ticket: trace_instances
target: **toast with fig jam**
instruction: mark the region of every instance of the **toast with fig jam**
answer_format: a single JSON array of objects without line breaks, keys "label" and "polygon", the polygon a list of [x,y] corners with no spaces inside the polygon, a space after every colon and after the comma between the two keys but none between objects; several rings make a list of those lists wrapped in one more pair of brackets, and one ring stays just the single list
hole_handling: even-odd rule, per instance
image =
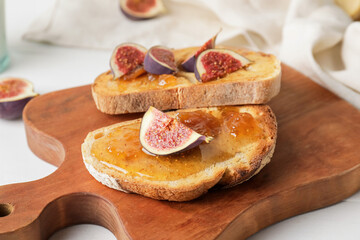
[{"label": "toast with fig jam", "polygon": [[[250,63],[236,71],[218,77],[214,80],[208,81],[199,81],[196,76],[196,72],[186,72],[181,65],[195,53],[199,48],[195,47],[176,50],[171,50],[174,55],[174,59],[177,69],[170,73],[164,74],[154,74],[146,71],[141,74],[131,75],[127,74],[118,78],[114,78],[114,74],[110,71],[103,73],[97,77],[92,86],[92,94],[97,107],[101,112],[109,114],[118,114],[140,112],[144,112],[151,106],[161,110],[234,105],[253,104],[262,104],[267,102],[279,93],[280,89],[281,69],[280,61],[273,55],[241,49],[231,49],[250,61]],[[215,49],[224,49],[222,46]],[[149,69],[154,68],[152,64]]]},{"label": "toast with fig jam", "polygon": [[[98,129],[88,134],[82,145],[82,155],[86,168],[95,179],[107,186],[121,191],[140,194],[154,199],[174,201],[186,201],[194,199],[202,195],[215,186],[225,188],[232,187],[249,179],[260,171],[270,160],[274,151],[277,132],[277,124],[274,114],[267,105],[245,105],[243,106],[232,106],[185,109],[164,113],[171,123],[178,122],[197,133],[196,140],[176,142],[184,147],[175,153],[166,152],[163,147],[159,148],[160,153],[153,155],[151,149],[145,148],[143,141],[152,143],[161,141],[142,133],[144,126],[149,129],[150,134],[156,135],[157,128],[151,128],[147,125],[154,124],[154,120],[145,121],[146,113],[143,120],[139,119],[122,122]],[[190,145],[198,139],[197,135],[211,137],[211,141],[204,141],[195,145]],[[191,139],[186,137],[187,130],[182,130],[179,135],[174,135],[174,141],[184,138]]]}]

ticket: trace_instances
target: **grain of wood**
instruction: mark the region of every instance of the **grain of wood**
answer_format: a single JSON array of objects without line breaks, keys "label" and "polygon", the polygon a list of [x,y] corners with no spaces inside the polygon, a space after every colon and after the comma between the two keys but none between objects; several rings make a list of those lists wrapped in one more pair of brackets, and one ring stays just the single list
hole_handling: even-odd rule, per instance
[{"label": "grain of wood", "polygon": [[92,223],[104,226],[111,230],[118,239],[244,239],[265,227],[289,217],[336,203],[358,191],[360,187],[360,159],[358,153],[358,144],[360,140],[360,112],[344,101],[314,83],[309,79],[287,66],[283,65],[282,91],[269,103],[278,119],[278,136],[276,150],[271,162],[256,176],[246,183],[230,189],[211,191],[199,199],[184,203],[167,202],[154,200],[134,194],[126,194],[106,187],[96,181],[87,171],[82,161],[80,146],[87,133],[101,127],[122,121],[141,117],[141,114],[112,116],[101,113],[96,108],[91,96],[90,85],[43,95],[32,100],[27,106],[24,112],[24,119],[29,145],[32,151],[41,158],[60,167],[52,174],[38,181],[0,186],[0,207],[9,204],[14,207],[11,213],[0,218],[0,239],[46,239],[57,230],[70,225],[82,223]]}]

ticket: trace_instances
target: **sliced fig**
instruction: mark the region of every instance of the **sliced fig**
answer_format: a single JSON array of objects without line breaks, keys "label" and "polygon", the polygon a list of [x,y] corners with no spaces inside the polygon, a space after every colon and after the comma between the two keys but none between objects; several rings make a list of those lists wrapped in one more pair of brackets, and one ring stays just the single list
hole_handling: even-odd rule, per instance
[{"label": "sliced fig", "polygon": [[199,134],[187,127],[183,124],[175,119],[170,117],[169,116],[153,107],[150,107],[144,116],[141,123],[140,134],[140,141],[145,151],[151,154],[160,155],[167,155],[177,153],[188,150],[197,146],[203,142],[210,142],[212,139],[212,137],[208,137]]},{"label": "sliced fig", "polygon": [[165,47],[161,46],[157,46],[150,48],[145,57],[144,63],[144,67],[147,72],[149,73],[161,75],[162,74],[170,74],[176,71],[177,70],[175,62],[175,58],[173,52],[169,49]]},{"label": "sliced fig", "polygon": [[143,20],[153,18],[165,12],[165,8],[163,3],[162,0],[120,0],[120,8],[124,15],[130,19],[133,20]]},{"label": "sliced fig", "polygon": [[4,78],[0,80],[0,118],[7,119],[12,119],[19,118],[22,114],[22,112],[26,104],[34,97],[38,94],[33,91],[33,87],[32,83],[24,79],[16,78]]},{"label": "sliced fig", "polygon": [[215,48],[215,42],[217,37],[220,32],[220,30],[217,34],[210,39],[198,49],[195,53],[185,60],[181,65],[184,69],[185,70],[189,72],[194,72],[195,65],[196,59],[202,52],[208,49],[212,49]]},{"label": "sliced fig", "polygon": [[110,60],[110,64],[111,70],[115,79],[127,74],[131,73],[138,68],[142,67],[147,49],[140,45],[132,43],[126,43],[118,45],[113,52]]},{"label": "sliced fig", "polygon": [[198,81],[205,82],[211,81],[217,79],[224,77],[228,74],[236,71],[247,66],[251,61],[243,56],[231,50],[225,49],[210,49],[201,53],[198,57],[196,61],[195,68],[195,76]]}]

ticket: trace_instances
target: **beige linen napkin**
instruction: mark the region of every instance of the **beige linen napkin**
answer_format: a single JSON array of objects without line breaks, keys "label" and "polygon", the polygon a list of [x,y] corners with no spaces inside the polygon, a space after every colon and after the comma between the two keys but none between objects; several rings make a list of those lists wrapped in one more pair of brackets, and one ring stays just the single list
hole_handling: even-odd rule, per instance
[{"label": "beige linen napkin", "polygon": [[24,35],[25,39],[35,41],[44,42],[66,46],[105,49],[111,50],[118,44],[124,42],[135,42],[148,47],[155,45],[164,45],[174,48],[179,48],[196,45],[200,45],[222,28],[217,43],[274,53],[283,61],[356,106],[360,109],[360,22],[353,22],[347,14],[330,0],[273,0],[163,0],[167,8],[167,13],[157,18],[144,21],[132,21],[126,18],[119,10],[118,0],[57,0],[54,8],[36,19]]}]

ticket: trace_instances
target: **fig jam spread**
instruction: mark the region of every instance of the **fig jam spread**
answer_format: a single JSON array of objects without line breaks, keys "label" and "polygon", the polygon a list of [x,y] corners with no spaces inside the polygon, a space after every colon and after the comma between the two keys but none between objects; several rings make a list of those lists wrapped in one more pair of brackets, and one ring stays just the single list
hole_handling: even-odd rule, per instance
[{"label": "fig jam spread", "polygon": [[222,113],[222,117],[224,120],[224,126],[229,134],[239,140],[244,136],[246,136],[250,137],[254,139],[259,139],[261,136],[261,130],[252,115],[246,112],[239,112],[234,109],[234,107],[227,107],[223,109]]},{"label": "fig jam spread", "polygon": [[117,86],[119,91],[124,92],[138,91],[142,90],[155,89],[153,90],[160,89],[164,89],[178,86],[187,83],[187,80],[185,80],[179,79],[172,75],[167,74],[159,75],[146,73],[135,78],[131,79],[126,78],[126,76],[121,77],[120,79],[116,81]]},{"label": "fig jam spread", "polygon": [[108,165],[132,176],[139,176],[153,180],[176,180],[201,171],[217,162],[222,162],[234,156],[235,153],[245,151],[248,145],[265,136],[257,120],[251,114],[245,113],[239,113],[232,107],[224,107],[215,112],[205,112],[200,110],[192,112],[177,113],[175,117],[184,124],[201,134],[209,135],[213,135],[214,139],[208,144],[204,143],[190,150],[176,154],[165,156],[152,156],[144,153],[139,139],[140,123],[135,123],[114,129],[106,135],[96,136],[90,153],[100,161],[104,162]]},{"label": "fig jam spread", "polygon": [[216,136],[220,133],[221,129],[221,124],[220,119],[217,118],[210,113],[209,113],[199,110],[191,112],[181,112],[176,114],[176,119],[181,122],[188,127],[198,133],[202,135],[215,137]]}]

